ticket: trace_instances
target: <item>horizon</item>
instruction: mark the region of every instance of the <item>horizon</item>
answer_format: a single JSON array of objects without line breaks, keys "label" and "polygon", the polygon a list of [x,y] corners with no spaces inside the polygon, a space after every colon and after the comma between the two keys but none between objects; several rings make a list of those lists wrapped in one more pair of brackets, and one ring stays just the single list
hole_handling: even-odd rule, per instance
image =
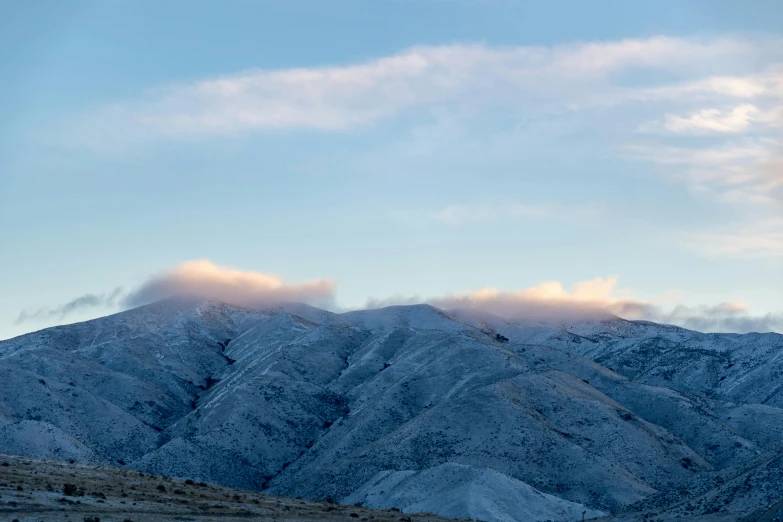
[{"label": "horizon", "polygon": [[103,316],[181,292],[199,292],[237,304],[288,298],[330,310],[358,310],[398,304],[458,305],[509,317],[614,315],[703,331],[783,333],[783,32],[783,4],[762,0],[746,5],[720,1],[607,2],[589,6],[574,0],[535,5],[503,0],[363,3],[359,1],[270,3],[177,1],[167,3],[78,1],[5,6],[0,21],[0,58],[9,77],[0,88],[0,236],[0,339]]},{"label": "horizon", "polygon": [[[699,333],[707,333],[690,328],[642,319],[627,319],[609,312],[599,316],[569,317],[533,316],[535,317],[501,316],[481,308],[445,308],[429,302],[403,303],[385,303],[378,306],[349,309],[330,309],[317,306],[300,301],[283,301],[241,305],[222,300],[220,298],[183,293],[160,298],[154,301],[138,304],[130,308],[113,311],[104,315],[79,321],[67,322],[34,330],[5,339],[0,339],[0,343],[40,332],[51,328],[66,327],[92,321],[99,321],[105,318],[126,313],[138,309],[158,305],[167,301],[186,300],[193,300],[196,309],[210,302],[252,312],[265,312],[277,309],[283,312],[296,316],[295,312],[285,308],[290,305],[308,307],[340,316],[355,313],[381,311],[389,309],[426,307],[445,314],[454,321],[472,326],[464,322],[465,318],[454,315],[461,313],[472,319],[483,319],[490,318],[502,321],[509,325],[539,324],[555,327],[562,327],[582,322],[624,321],[642,324],[672,326]],[[749,334],[766,334],[783,335],[781,333],[769,331],[770,332],[745,332]],[[731,332],[707,332],[711,333],[744,335]]]}]

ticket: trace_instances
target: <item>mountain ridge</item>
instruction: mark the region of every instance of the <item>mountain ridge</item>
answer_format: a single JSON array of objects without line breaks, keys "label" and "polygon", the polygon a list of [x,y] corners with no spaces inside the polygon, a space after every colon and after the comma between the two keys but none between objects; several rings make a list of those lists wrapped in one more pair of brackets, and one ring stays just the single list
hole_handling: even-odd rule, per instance
[{"label": "mountain ridge", "polygon": [[[393,497],[401,510],[422,504],[417,491],[440,476],[453,476],[455,492],[515,488],[538,517],[562,517],[565,503],[598,517],[653,503],[661,512],[743,465],[783,444],[777,357],[783,347],[783,336],[776,334],[703,334],[676,327],[619,319],[549,323],[538,321],[516,322],[463,310],[444,311],[429,305],[401,306],[337,314],[293,302],[257,310],[189,297],[166,300],[104,318],[43,330],[0,342],[0,376],[8,376],[0,387],[0,450],[129,467],[138,470],[308,498],[358,499],[378,505]],[[512,520],[520,507],[496,502],[454,503],[454,498],[433,492],[435,512],[468,518]],[[783,483],[766,486],[769,501],[783,495]],[[393,482],[395,494],[385,498],[379,492]],[[748,510],[748,502],[736,502],[736,510]],[[664,491],[687,491],[674,499]],[[720,507],[727,514],[735,504]]]}]

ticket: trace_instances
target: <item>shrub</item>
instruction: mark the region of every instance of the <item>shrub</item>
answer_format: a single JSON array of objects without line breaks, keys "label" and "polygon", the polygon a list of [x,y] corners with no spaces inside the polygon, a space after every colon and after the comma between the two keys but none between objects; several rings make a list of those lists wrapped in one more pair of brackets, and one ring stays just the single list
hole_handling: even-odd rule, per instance
[{"label": "shrub", "polygon": [[63,487],[63,491],[64,495],[69,496],[73,496],[76,492],[78,488],[75,484],[64,484]]},{"label": "shrub", "polygon": [[164,485],[163,484],[159,484],[156,489],[160,492],[165,493],[166,491],[166,489]]}]

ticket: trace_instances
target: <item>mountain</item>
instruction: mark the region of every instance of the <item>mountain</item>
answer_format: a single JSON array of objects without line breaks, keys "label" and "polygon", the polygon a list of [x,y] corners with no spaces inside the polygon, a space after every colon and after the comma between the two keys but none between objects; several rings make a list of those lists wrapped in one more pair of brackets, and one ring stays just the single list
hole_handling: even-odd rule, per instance
[{"label": "mountain", "polygon": [[783,336],[776,334],[704,334],[675,327],[616,318],[566,322],[514,322],[465,310],[443,311],[424,304],[336,314],[294,302],[258,311],[190,297],[170,299],[96,320],[52,328],[0,342],[0,451],[113,466],[287,496],[321,499],[484,520],[572,520],[613,516],[623,520],[708,516],[737,521],[783,498],[779,453],[783,441],[783,406],[781,402]]}]

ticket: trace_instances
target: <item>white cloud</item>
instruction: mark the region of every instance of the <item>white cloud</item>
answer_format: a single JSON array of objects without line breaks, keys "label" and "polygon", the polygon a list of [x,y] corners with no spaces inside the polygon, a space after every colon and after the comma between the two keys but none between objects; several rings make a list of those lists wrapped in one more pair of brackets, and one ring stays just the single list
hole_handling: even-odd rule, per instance
[{"label": "white cloud", "polygon": [[665,128],[671,132],[680,133],[708,133],[712,132],[727,133],[739,133],[745,131],[756,118],[759,112],[758,108],[751,104],[742,104],[729,111],[721,111],[717,109],[704,109],[685,117],[670,114],[666,116]]},{"label": "white cloud", "polygon": [[[442,105],[493,105],[523,107],[527,110],[561,110],[565,106],[576,107],[598,103],[616,103],[654,97],[698,95],[710,92],[750,98],[760,96],[781,83],[777,76],[749,77],[749,63],[756,67],[771,65],[783,57],[783,47],[777,39],[718,38],[696,39],[657,36],[649,38],[552,46],[491,47],[483,45],[422,46],[362,63],[323,67],[271,70],[254,69],[207,80],[161,87],[138,99],[122,101],[96,111],[81,124],[81,131],[91,133],[90,140],[121,139],[131,136],[137,139],[186,138],[231,134],[263,129],[302,128],[341,130],[366,125],[418,108],[430,108]],[[630,89],[617,78],[636,70],[660,71],[676,78],[658,85],[642,85]]]},{"label": "white cloud", "polygon": [[[774,100],[783,99],[783,73],[780,66],[780,55],[770,54],[771,60],[758,60],[753,62],[755,67],[764,71],[750,74],[737,73],[718,75],[708,75],[702,78],[688,79],[663,85],[645,86],[635,89],[626,91],[627,98],[642,102],[671,101],[687,101],[702,102],[706,100],[713,99],[724,101],[735,100],[747,100],[759,98]],[[760,48],[756,54],[760,56],[763,52]]]},{"label": "white cloud", "polygon": [[[644,121],[657,120],[656,129],[668,131],[661,139],[651,143],[644,133],[631,134],[634,145],[620,146],[631,159],[659,164],[661,177],[684,185],[695,192],[753,209],[783,203],[783,140],[778,133],[783,126],[783,40],[779,37],[748,37],[687,38],[657,37],[548,46],[513,46],[463,45],[421,46],[363,62],[319,67],[270,70],[254,69],[203,80],[160,87],[134,99],[121,100],[85,115],[68,134],[75,140],[94,146],[155,142],[163,140],[198,139],[277,129],[317,129],[327,131],[345,131],[412,114],[447,114],[447,119],[498,108],[518,119],[557,122],[587,109],[591,118],[606,118],[619,128],[636,129]],[[584,216],[590,212],[532,202],[492,204],[485,202],[442,208],[433,218],[445,224],[527,218],[543,219]],[[775,232],[755,234],[742,240],[731,232],[716,232],[714,238],[731,237],[735,246],[718,248],[710,235],[701,235],[704,251],[719,255],[778,255]],[[473,136],[436,126],[433,133],[417,136],[409,154],[438,156],[432,144],[457,133],[445,144],[452,149],[470,149]],[[704,143],[683,136],[692,134],[730,137],[727,141]],[[496,152],[479,146],[476,155],[486,158]],[[449,120],[449,127],[461,127]]]},{"label": "white cloud", "polygon": [[707,108],[698,110],[684,116],[673,114],[666,114],[663,127],[668,131],[677,134],[710,134],[721,133],[730,134],[743,133],[750,130],[752,126],[767,126],[778,129],[783,123],[783,106],[770,105],[762,109],[752,104],[746,103],[727,109]]},{"label": "white cloud", "polygon": [[[690,112],[663,114],[663,127],[676,134],[697,133],[740,134],[759,123],[770,129],[783,126],[783,40],[777,37],[682,38],[658,36],[649,38],[546,46],[494,47],[480,44],[413,47],[393,55],[357,63],[319,67],[270,70],[255,69],[193,82],[163,86],[135,99],[123,100],[93,111],[76,122],[66,138],[94,147],[112,147],[170,139],[196,139],[275,129],[312,129],[344,131],[404,115],[426,113],[471,114],[497,106],[523,118],[547,114],[546,120],[585,108],[603,109],[635,103],[656,109],[662,103],[690,106]],[[638,145],[636,155],[639,159],[682,164],[690,187],[713,192],[730,201],[771,201],[769,185],[746,162],[757,160],[761,172],[777,146],[763,144],[776,138],[764,135],[751,145],[726,143],[709,149],[689,149],[672,145]],[[542,209],[528,207],[501,211],[475,208],[474,215],[537,213]],[[419,152],[429,150],[429,141],[442,138],[438,135],[416,148]],[[457,209],[444,211],[445,220],[451,214],[465,214]],[[611,119],[635,117],[630,114],[613,114]],[[640,71],[642,80],[627,81]],[[733,100],[742,100],[739,105],[730,106]],[[734,157],[739,153],[755,157]]]},{"label": "white cloud", "polygon": [[745,226],[716,231],[691,233],[685,235],[683,244],[688,248],[700,254],[712,257],[722,257],[755,258],[762,257],[783,258],[783,219],[772,219],[751,223]]},{"label": "white cloud", "polygon": [[662,174],[673,181],[684,182],[694,191],[714,194],[724,201],[747,204],[767,204],[781,201],[783,184],[783,143],[771,138],[748,138],[738,141],[727,141],[712,146],[699,148],[664,145],[637,145],[626,147],[626,153],[632,158],[668,166]]}]

